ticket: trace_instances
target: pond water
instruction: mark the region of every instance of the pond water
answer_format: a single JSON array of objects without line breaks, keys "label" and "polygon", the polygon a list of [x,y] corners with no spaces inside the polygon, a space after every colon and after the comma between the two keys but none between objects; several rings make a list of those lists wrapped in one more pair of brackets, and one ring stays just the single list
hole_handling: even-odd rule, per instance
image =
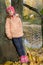
[{"label": "pond water", "polygon": [[31,48],[38,48],[38,49],[42,47],[42,41],[38,44],[34,44],[36,43],[32,44],[25,38],[24,40],[23,38],[23,43],[26,47]]}]

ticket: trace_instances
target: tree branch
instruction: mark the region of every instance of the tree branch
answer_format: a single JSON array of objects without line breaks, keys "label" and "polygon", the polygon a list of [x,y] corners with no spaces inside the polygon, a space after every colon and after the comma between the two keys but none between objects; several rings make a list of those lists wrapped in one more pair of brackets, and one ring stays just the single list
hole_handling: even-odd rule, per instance
[{"label": "tree branch", "polygon": [[24,3],[23,4],[23,5],[31,10],[32,10],[38,14],[39,14],[40,18],[41,16],[41,15],[39,11],[37,11],[39,10],[35,8],[30,6],[31,5],[28,5]]}]

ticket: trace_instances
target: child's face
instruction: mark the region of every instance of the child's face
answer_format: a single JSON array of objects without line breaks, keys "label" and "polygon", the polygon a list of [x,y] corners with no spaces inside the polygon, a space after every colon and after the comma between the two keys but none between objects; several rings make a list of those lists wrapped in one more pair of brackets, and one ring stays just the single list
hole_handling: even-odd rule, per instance
[{"label": "child's face", "polygon": [[15,13],[11,10],[8,11],[8,12],[10,16],[13,16],[14,14]]}]

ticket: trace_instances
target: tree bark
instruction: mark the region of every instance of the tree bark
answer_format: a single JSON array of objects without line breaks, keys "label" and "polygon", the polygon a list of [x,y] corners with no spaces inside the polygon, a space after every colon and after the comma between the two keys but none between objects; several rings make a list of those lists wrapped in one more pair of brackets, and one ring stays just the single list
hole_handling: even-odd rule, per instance
[{"label": "tree bark", "polygon": [[6,13],[5,9],[6,11],[5,0],[0,0],[0,63],[2,63],[9,60],[14,61],[18,61],[18,57],[19,57],[14,46],[13,45],[11,40],[8,40],[5,34],[5,23]]},{"label": "tree bark", "polygon": [[23,0],[11,0],[12,7],[13,5],[17,13],[19,13],[21,15],[21,19],[22,17],[23,6]]}]

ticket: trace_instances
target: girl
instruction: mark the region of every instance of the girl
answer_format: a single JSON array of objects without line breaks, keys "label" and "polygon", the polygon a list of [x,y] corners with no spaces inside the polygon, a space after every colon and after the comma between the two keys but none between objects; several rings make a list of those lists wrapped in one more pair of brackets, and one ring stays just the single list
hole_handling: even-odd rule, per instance
[{"label": "girl", "polygon": [[15,46],[18,53],[19,54],[21,63],[27,63],[28,62],[28,58],[25,53],[24,48],[22,42],[22,38],[24,34],[23,33],[23,29],[21,20],[18,14],[16,14],[15,9],[14,10],[13,6],[9,6],[6,10],[8,15],[7,19],[6,17],[5,30],[6,34],[9,39],[11,39],[14,45]]}]

